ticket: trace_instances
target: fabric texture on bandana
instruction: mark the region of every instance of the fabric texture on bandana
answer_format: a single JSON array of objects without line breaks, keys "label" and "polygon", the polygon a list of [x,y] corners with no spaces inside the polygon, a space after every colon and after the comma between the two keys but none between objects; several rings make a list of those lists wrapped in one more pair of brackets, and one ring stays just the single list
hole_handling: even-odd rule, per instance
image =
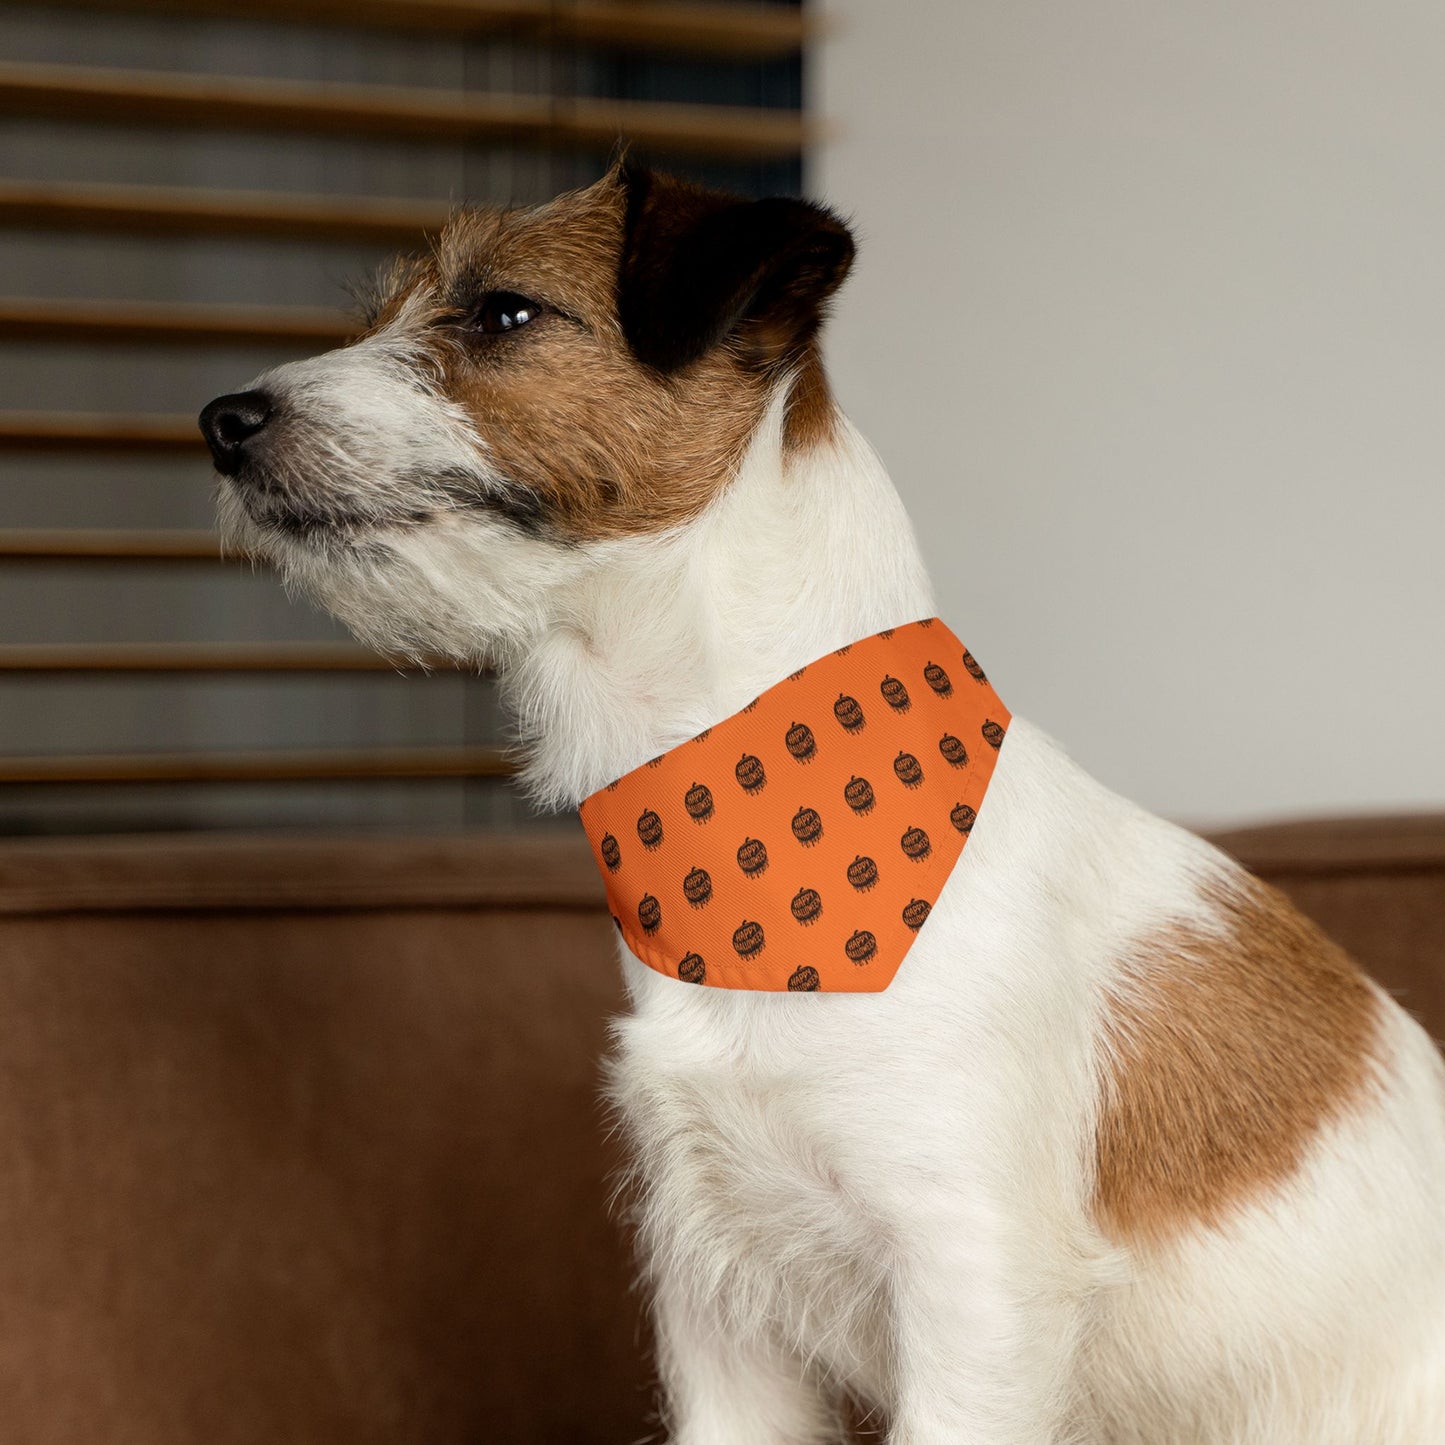
[{"label": "fabric texture on bandana", "polygon": [[963,850],[980,808],[1011,718],[978,665],[941,621],[930,618],[870,636],[811,663],[734,715],[591,795],[580,805],[581,818],[607,888],[610,910],[629,948],[642,962],[676,980],[713,987],[769,991],[879,992],[891,983]]}]

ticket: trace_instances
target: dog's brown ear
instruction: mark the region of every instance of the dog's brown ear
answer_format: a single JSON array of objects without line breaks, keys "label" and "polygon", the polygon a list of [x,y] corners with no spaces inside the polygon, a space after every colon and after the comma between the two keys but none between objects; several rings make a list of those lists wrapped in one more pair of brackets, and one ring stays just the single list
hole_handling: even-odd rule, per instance
[{"label": "dog's brown ear", "polygon": [[618,285],[619,316],[628,344],[640,360],[665,374],[685,367],[734,334],[752,360],[762,364],[786,363],[799,355],[822,321],[826,302],[845,277],[855,252],[849,230],[835,214],[820,206],[786,197],[752,201],[705,189],[623,161],[615,174],[626,195],[625,227]]}]

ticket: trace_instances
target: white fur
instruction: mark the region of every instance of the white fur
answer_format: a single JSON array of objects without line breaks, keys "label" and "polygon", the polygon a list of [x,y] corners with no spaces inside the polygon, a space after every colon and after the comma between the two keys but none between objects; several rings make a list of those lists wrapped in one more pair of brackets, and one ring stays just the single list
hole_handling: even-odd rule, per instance
[{"label": "white fur", "polygon": [[[884,994],[788,996],[683,987],[622,955],[634,1011],[617,1025],[611,1090],[634,1147],[647,1270],[654,1290],[669,1422],[675,1445],[803,1445],[836,1439],[835,1401],[847,1389],[886,1414],[892,1445],[1412,1445],[1445,1440],[1445,1086],[1434,1046],[1389,1002],[1379,1093],[1318,1139],[1300,1175],[1214,1232],[1199,1228],[1151,1255],[1111,1246],[1090,1215],[1103,999],[1126,983],[1120,963],[1134,941],[1170,919],[1212,924],[1199,886],[1233,867],[1206,844],[1107,793],[1026,722],[1015,719],[969,845],[896,980]],[[833,443],[784,462],[779,396],[733,482],[702,517],[668,535],[562,547],[472,512],[444,513],[423,527],[383,529],[359,550],[268,534],[232,505],[230,523],[372,642],[497,662],[529,750],[528,783],[544,801],[563,806],[736,710],[787,673],[847,641],[933,612],[930,590],[905,514],[876,456],[845,422]],[[399,400],[369,395],[383,477],[404,471],[392,425],[443,404],[421,388]],[[356,375],[328,359],[273,375],[270,386],[345,397]],[[443,446],[461,443],[441,409]]]}]

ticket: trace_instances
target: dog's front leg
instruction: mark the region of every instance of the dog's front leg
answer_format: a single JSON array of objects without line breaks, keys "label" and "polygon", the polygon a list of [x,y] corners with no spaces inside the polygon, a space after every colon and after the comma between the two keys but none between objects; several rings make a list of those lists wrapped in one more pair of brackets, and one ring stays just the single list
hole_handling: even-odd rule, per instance
[{"label": "dog's front leg", "polygon": [[654,1298],[654,1319],[669,1445],[836,1445],[842,1434],[836,1410],[826,1399],[800,1359],[764,1338],[754,1336],[721,1319],[715,1308],[690,1301],[679,1283],[662,1280]]},{"label": "dog's front leg", "polygon": [[1080,1309],[1047,1259],[1040,1259],[1037,1238],[1000,1226],[996,1212],[940,1209],[926,1225],[915,1216],[909,1222],[910,1248],[898,1261],[894,1282],[895,1379],[890,1445],[1085,1445],[1094,1439],[1080,1419],[1069,1418]]}]

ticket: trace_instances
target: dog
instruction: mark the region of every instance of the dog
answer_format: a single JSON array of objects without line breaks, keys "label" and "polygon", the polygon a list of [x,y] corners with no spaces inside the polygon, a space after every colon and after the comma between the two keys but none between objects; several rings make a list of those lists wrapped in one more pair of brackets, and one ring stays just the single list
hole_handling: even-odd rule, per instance
[{"label": "dog", "polygon": [[[880,992],[775,992],[688,987],[620,948],[632,1012],[617,1024],[610,1088],[636,1160],[641,1251],[654,1314],[666,1425],[674,1445],[814,1445],[840,1439],[845,1401],[863,1402],[895,1445],[1418,1445],[1445,1437],[1445,1068],[1426,1033],[1281,897],[1200,839],[1111,795],[1026,721],[1013,721],[968,842],[891,985]],[[833,403],[819,353],[819,327],[855,253],[847,225],[828,209],[793,199],[743,201],[622,160],[599,183],[532,209],[459,211],[429,254],[388,274],[359,341],[268,373],[201,413],[218,474],[222,530],[386,653],[494,666],[524,747],[526,785],[547,806],[570,807],[733,715],[815,659],[934,612],[929,583],[907,517],[879,459]]]}]

